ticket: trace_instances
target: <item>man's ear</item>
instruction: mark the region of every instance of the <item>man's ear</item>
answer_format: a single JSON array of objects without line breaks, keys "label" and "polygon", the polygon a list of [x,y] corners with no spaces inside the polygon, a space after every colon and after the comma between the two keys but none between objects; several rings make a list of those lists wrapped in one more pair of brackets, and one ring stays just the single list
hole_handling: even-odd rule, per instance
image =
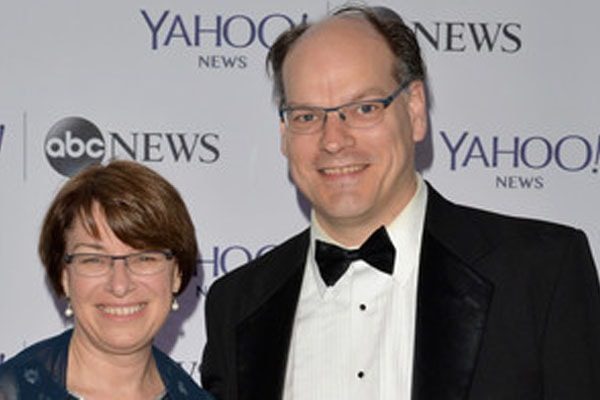
[{"label": "man's ear", "polygon": [[408,112],[409,112],[412,129],[412,137],[414,142],[421,142],[425,137],[428,129],[427,106],[427,102],[425,85],[423,81],[415,81],[410,84],[408,94]]},{"label": "man's ear", "polygon": [[286,128],[284,123],[280,122],[279,126],[280,134],[280,150],[282,154],[286,157],[288,157],[287,139],[286,132]]}]

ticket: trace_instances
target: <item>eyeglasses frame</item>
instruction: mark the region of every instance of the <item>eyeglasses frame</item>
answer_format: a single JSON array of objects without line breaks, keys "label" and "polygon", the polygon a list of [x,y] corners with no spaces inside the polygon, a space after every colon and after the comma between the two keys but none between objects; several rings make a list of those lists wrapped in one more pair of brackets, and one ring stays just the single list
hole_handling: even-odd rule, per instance
[{"label": "eyeglasses frame", "polygon": [[104,273],[97,275],[87,275],[81,274],[79,275],[98,277],[106,275],[112,268],[114,268],[115,261],[119,260],[123,260],[125,266],[130,273],[137,276],[146,276],[156,274],[164,270],[157,271],[150,274],[143,274],[137,273],[130,269],[128,259],[134,256],[137,256],[148,253],[159,253],[165,256],[167,261],[173,260],[175,256],[174,252],[171,250],[148,250],[139,252],[122,255],[114,255],[99,253],[66,253],[63,259],[66,265],[68,265],[72,263],[75,256],[82,255],[109,257],[111,261],[106,273]]},{"label": "eyeglasses frame", "polygon": [[[412,82],[411,80],[405,80],[399,84],[397,88],[387,97],[365,100],[354,101],[333,107],[301,106],[297,107],[284,105],[280,106],[278,111],[281,122],[293,133],[301,135],[309,135],[318,132],[324,126],[327,121],[327,115],[331,112],[338,112],[341,120],[345,121],[345,115],[340,112],[340,110],[352,105],[364,103],[372,103],[374,102],[383,104],[383,111],[406,89],[407,89]],[[320,129],[315,129],[315,132],[311,131],[304,133],[295,132],[289,128],[289,126],[286,122],[285,113],[302,108],[311,109],[320,111],[324,113],[324,117],[322,121],[322,125]]]}]

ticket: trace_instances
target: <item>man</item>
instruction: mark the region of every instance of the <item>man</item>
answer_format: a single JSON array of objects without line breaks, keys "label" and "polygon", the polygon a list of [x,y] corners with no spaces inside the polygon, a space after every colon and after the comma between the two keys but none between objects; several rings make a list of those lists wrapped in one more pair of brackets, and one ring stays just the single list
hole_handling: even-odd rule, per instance
[{"label": "man", "polygon": [[202,384],[221,400],[248,399],[600,399],[600,293],[594,264],[583,232],[544,222],[506,217],[449,203],[414,171],[415,144],[424,139],[427,129],[425,71],[415,36],[395,13],[387,8],[349,7],[312,26],[302,25],[282,34],[269,53],[281,118],[281,150],[288,160],[293,181],[312,204],[311,227],[260,258],[220,279],[211,288],[206,303],[207,339],[202,368]]}]

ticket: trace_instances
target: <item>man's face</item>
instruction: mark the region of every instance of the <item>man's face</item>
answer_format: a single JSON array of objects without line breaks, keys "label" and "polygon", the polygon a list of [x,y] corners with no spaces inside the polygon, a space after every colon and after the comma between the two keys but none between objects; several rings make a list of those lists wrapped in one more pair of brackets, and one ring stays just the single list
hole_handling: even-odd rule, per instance
[{"label": "man's face", "polygon": [[[410,200],[416,189],[416,178],[414,170],[414,143],[423,139],[426,131],[426,110],[423,83],[415,82],[385,110],[382,121],[368,128],[350,128],[334,113],[329,113],[324,128],[312,134],[297,134],[290,132],[281,124],[281,151],[287,157],[292,176],[297,186],[311,202],[319,222],[329,235],[347,245],[358,244],[376,228],[391,221]],[[387,97],[399,86],[392,74],[394,58],[384,39],[363,20],[337,18],[314,27],[303,35],[287,55],[283,67],[283,80],[287,105],[333,107],[354,101]]]}]

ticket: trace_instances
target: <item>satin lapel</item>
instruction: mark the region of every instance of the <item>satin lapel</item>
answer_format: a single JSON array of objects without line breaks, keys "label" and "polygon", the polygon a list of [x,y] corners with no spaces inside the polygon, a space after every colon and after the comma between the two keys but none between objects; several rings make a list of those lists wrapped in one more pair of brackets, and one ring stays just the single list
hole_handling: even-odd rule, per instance
[{"label": "satin lapel", "polygon": [[452,206],[430,189],[424,237],[422,243],[418,290],[416,331],[415,336],[415,357],[413,375],[413,400],[439,399],[452,400],[467,399],[471,384],[493,290],[493,285],[477,274],[469,265],[487,252],[487,243],[476,236],[477,232],[470,229],[465,221],[453,221]]},{"label": "satin lapel", "polygon": [[281,268],[287,269],[283,275],[278,277],[264,277],[272,284],[270,292],[265,297],[264,301],[259,302],[255,311],[237,325],[236,330],[238,381],[238,399],[243,400],[278,400],[282,397],[287,360],[295,313],[302,281],[308,245],[308,234],[303,236],[302,243],[272,262],[282,263]]}]

